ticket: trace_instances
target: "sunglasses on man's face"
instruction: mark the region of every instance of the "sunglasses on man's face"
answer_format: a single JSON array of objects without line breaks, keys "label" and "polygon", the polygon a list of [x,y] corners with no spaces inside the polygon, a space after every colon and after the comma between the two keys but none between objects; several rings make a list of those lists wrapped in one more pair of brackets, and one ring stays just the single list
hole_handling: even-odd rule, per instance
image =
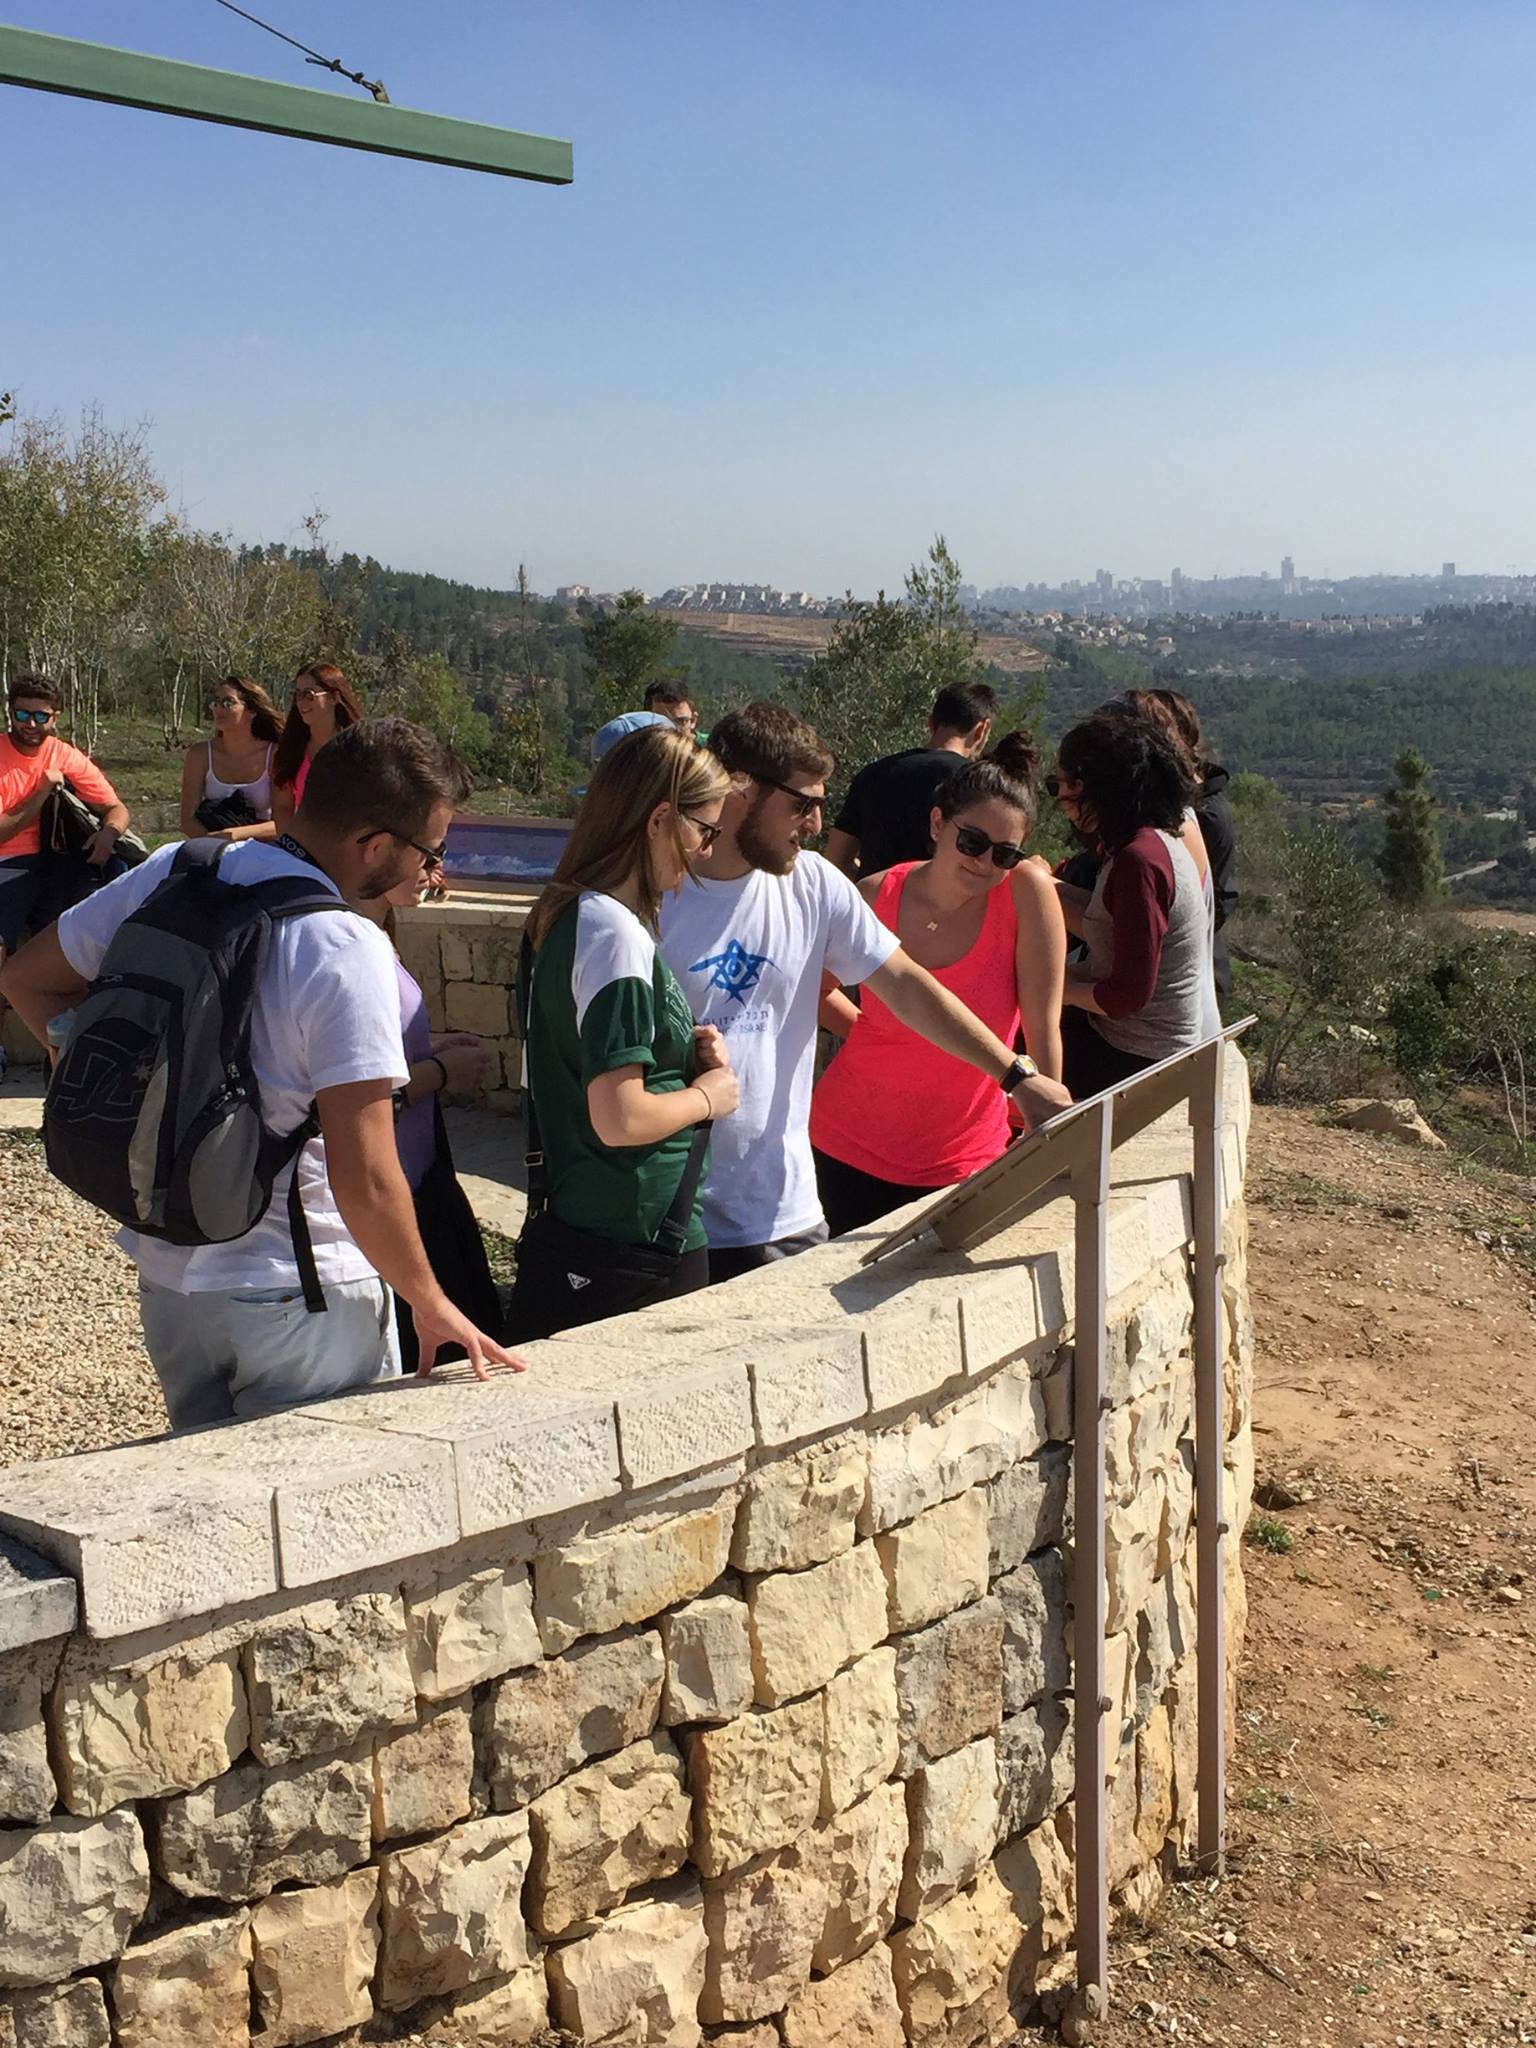
[{"label": "sunglasses on man's face", "polygon": [[994,841],[975,827],[957,825],[955,829],[956,843],[961,854],[969,858],[980,858],[989,853],[994,866],[1001,870],[1011,870],[1025,858],[1025,849],[1018,844],[1004,841]]},{"label": "sunglasses on man's face", "polygon": [[764,775],[754,773],[753,779],[772,789],[790,797],[797,817],[804,819],[823,809],[826,799],[824,792],[810,794],[793,788]]},{"label": "sunglasses on man's face", "polygon": [[26,709],[12,707],[10,714],[12,721],[19,726],[33,724],[41,726],[47,725],[55,715],[52,709]]}]

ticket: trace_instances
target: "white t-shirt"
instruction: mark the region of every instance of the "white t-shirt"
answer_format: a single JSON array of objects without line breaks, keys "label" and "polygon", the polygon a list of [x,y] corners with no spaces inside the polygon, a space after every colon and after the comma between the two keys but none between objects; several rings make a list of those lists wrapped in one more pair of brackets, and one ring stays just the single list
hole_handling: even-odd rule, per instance
[{"label": "white t-shirt", "polygon": [[787,877],[754,870],[740,880],[688,882],[664,901],[660,946],[698,1021],[716,1026],[725,1034],[740,1086],[740,1107],[715,1126],[701,1210],[709,1244],[722,1249],[761,1244],[814,1229],[822,1219],[808,1130],[822,972],[852,986],[868,979],[898,948],[898,938],[874,917],[850,880],[818,854],[801,851]]},{"label": "white t-shirt", "polygon": [[[356,914],[319,912],[280,921],[258,985],[252,1015],[252,1062],[259,1086],[263,1122],[270,1131],[292,1131],[303,1121],[318,1090],[368,1079],[402,1085],[408,1076],[401,1034],[400,996],[392,949],[383,931]],[[183,1248],[124,1229],[117,1238],[150,1283],[184,1293],[299,1286],[287,1210],[292,1164],[277,1176],[268,1210],[250,1233],[224,1244]],[[57,936],[69,965],[86,979],[94,979],[115,932],[165,877],[179,847],[170,845],[60,917]],[[323,1284],[367,1278],[374,1270],[347,1232],[328,1182],[323,1139],[305,1144],[295,1162],[318,1275]],[[336,893],[328,877],[267,841],[232,843],[219,866],[221,878],[244,885],[295,874]]]}]

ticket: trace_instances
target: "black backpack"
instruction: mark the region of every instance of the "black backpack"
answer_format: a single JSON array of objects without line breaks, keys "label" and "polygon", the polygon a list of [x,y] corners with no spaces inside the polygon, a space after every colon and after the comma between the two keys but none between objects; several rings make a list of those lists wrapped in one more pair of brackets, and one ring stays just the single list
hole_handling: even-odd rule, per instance
[{"label": "black backpack", "polygon": [[[276,1176],[320,1128],[314,1107],[297,1129],[282,1134],[265,1129],[251,1055],[252,1010],[262,968],[279,920],[323,911],[348,912],[345,904],[317,877],[283,876],[244,886],[222,880],[217,870],[229,842],[207,839],[184,843],[165,878],[113,935],[94,983],[76,1011],[48,1087],[42,1126],[49,1170],[76,1193],[132,1230],[184,1247],[223,1243],[245,1236],[267,1212]],[[325,1309],[294,1172],[287,1208],[306,1305],[314,1313]]]}]

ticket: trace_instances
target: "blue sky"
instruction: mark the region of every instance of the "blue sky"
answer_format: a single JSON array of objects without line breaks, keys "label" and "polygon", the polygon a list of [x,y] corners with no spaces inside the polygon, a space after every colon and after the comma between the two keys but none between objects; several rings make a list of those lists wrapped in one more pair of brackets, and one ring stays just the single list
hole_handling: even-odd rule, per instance
[{"label": "blue sky", "polygon": [[[1528,482],[1536,453],[1532,137],[1536,18],[1524,4],[1230,4],[863,0],[559,0],[540,9],[508,0],[270,0],[252,10],[386,83],[398,103],[573,139],[577,182],[551,189],[0,87],[0,163],[8,227],[0,376],[29,409],[143,420],[177,505],[198,526],[281,540],[319,503],[334,545],[476,581],[509,582],[524,559],[536,588],[749,577],[822,592],[891,586],[941,528],[973,581],[1273,569],[1288,551],[1304,574],[1536,565]],[[7,0],[9,22],[313,85],[325,76],[210,0]]]}]

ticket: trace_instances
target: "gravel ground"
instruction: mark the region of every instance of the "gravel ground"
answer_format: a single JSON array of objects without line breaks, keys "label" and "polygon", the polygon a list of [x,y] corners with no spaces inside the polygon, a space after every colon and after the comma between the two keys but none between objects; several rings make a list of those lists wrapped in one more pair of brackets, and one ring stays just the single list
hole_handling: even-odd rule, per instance
[{"label": "gravel ground", "polygon": [[141,1341],[133,1264],[111,1243],[112,1225],[47,1174],[39,1137],[30,1132],[0,1131],[0,1272],[4,1277],[4,1304],[0,1311],[0,1467],[111,1445],[164,1432],[168,1419]]}]

